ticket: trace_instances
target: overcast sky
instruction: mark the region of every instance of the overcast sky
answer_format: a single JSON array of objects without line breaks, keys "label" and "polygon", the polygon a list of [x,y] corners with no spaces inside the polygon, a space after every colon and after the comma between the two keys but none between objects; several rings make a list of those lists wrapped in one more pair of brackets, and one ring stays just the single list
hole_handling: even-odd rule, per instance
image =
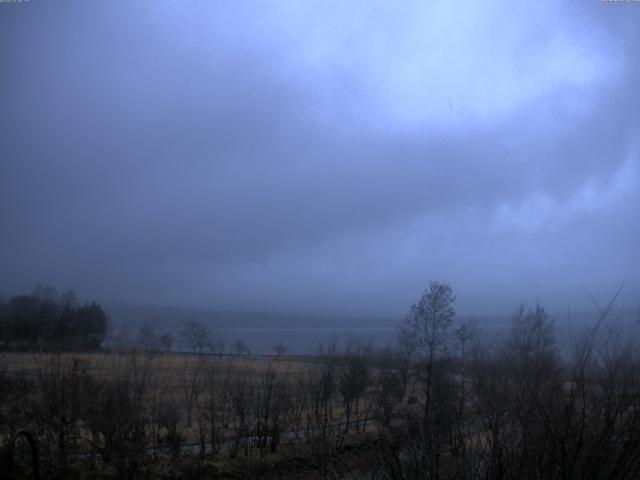
[{"label": "overcast sky", "polygon": [[566,1],[255,1],[33,1],[0,6],[0,290],[5,296],[29,290],[39,283],[75,289],[81,298],[148,304],[341,315],[402,316],[432,280],[449,281],[458,295],[459,312],[510,312],[519,301],[540,302],[554,309],[586,305],[585,288],[604,301],[626,280],[622,300],[629,306],[640,301],[640,2],[610,3],[594,0]]}]

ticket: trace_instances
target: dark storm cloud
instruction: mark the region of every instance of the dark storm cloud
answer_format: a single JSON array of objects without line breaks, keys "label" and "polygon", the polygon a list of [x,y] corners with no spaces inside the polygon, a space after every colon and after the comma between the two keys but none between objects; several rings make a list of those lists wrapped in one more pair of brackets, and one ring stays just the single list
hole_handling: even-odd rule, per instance
[{"label": "dark storm cloud", "polygon": [[629,303],[636,301],[640,290],[638,243],[640,98],[635,92],[640,76],[634,55],[640,10],[601,4],[556,6],[551,2],[525,7],[421,5],[395,9],[382,4],[276,3],[268,9],[252,3],[168,2],[36,2],[1,6],[0,21],[2,71],[0,196],[2,220],[0,292],[14,293],[40,282],[76,288],[81,295],[128,302],[400,316],[430,279],[448,279],[458,291],[462,309],[496,311],[539,296],[556,305],[583,301],[585,287],[604,296],[624,279]]}]

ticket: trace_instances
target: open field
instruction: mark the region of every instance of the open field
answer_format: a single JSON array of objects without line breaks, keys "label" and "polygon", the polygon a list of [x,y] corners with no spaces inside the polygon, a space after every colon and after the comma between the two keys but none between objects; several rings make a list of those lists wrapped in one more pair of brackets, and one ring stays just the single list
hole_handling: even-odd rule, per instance
[{"label": "open field", "polygon": [[231,366],[246,374],[263,372],[270,367],[278,371],[287,370],[288,373],[304,373],[306,363],[313,364],[312,357],[287,355],[278,360],[274,355],[195,355],[187,353],[174,352],[168,353],[138,351],[122,349],[118,350],[95,352],[65,352],[61,353],[39,352],[0,352],[0,365],[5,373],[12,375],[21,375],[27,378],[35,379],[45,366],[58,361],[65,364],[75,361],[81,361],[90,367],[92,373],[106,374],[110,371],[116,371],[123,361],[129,360],[134,356],[150,361],[154,372],[175,380],[180,372],[185,368],[189,369],[204,362],[213,368],[224,366]]}]

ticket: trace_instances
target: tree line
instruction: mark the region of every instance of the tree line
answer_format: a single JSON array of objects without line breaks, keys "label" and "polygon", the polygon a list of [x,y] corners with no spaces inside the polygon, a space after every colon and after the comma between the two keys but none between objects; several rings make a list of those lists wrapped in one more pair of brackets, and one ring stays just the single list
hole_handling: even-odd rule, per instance
[{"label": "tree line", "polygon": [[59,295],[55,288],[38,286],[29,294],[13,296],[4,302],[0,297],[0,347],[6,349],[32,349],[37,348],[54,349],[95,349],[99,348],[107,332],[108,318],[100,305],[94,302],[79,304],[73,291],[68,290]]},{"label": "tree line", "polygon": [[[455,295],[448,283],[432,282],[401,324],[396,346],[381,349],[352,336],[341,345],[335,337],[321,346],[311,364],[302,365],[282,359],[253,363],[242,356],[224,357],[206,354],[212,337],[194,324],[185,324],[182,333],[194,356],[166,354],[153,341],[142,349],[102,357],[44,356],[38,363],[38,375],[28,382],[0,372],[0,423],[5,438],[18,429],[27,427],[38,437],[52,477],[67,478],[80,471],[104,478],[160,478],[171,464],[171,478],[220,478],[220,468],[235,469],[228,478],[277,478],[402,480],[631,479],[640,477],[640,357],[635,340],[622,341],[609,317],[613,301],[599,309],[593,325],[568,354],[561,354],[554,335],[554,322],[541,305],[516,307],[510,328],[502,337],[488,336],[475,326],[455,324]],[[304,471],[268,472],[275,459],[297,466],[304,458]]]}]

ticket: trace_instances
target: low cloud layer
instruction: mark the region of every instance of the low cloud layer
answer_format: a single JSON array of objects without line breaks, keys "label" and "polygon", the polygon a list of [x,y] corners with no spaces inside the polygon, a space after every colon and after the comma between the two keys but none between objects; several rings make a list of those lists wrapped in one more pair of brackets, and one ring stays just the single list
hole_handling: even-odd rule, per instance
[{"label": "low cloud layer", "polygon": [[365,316],[401,316],[432,279],[448,280],[457,292],[461,312],[500,312],[537,298],[555,308],[586,305],[585,289],[605,299],[625,280],[624,302],[637,305],[640,295],[640,66],[636,60],[640,34],[639,5],[601,2],[537,2],[524,5],[469,2],[408,2],[396,7],[386,2],[169,2],[32,2],[0,5],[0,139],[0,291],[7,295],[27,290],[38,282],[77,289],[79,296],[133,303]]}]

